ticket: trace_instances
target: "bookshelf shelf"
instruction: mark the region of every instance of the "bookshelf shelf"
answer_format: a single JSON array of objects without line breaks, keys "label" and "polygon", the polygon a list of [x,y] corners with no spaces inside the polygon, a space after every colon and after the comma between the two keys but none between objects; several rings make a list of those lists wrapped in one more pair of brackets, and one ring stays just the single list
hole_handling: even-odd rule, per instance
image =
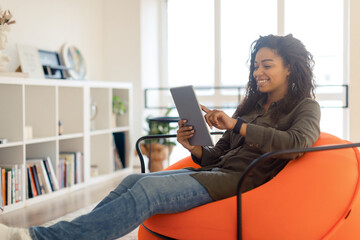
[{"label": "bookshelf shelf", "polygon": [[[5,205],[3,214],[13,210],[25,207],[43,201],[49,200],[57,196],[70,193],[84,187],[112,177],[120,172],[130,171],[132,167],[132,141],[131,137],[132,109],[132,85],[128,83],[81,81],[48,80],[27,78],[0,77],[0,111],[3,115],[0,119],[0,138],[6,138],[7,142],[0,145],[0,168],[9,170],[9,166],[21,175],[15,182],[20,186],[12,203]],[[45,167],[45,158],[52,165],[55,178],[58,183],[64,173],[63,164],[73,171],[74,182],[56,190],[47,187],[41,195],[29,197],[29,182],[30,171],[28,158],[37,161],[36,171],[43,161]],[[112,107],[113,96],[119,96],[124,102],[127,109],[126,113],[113,120]],[[65,153],[70,154],[74,153],[74,160],[63,159]],[[121,155],[122,167],[118,168],[120,162],[115,162],[116,155]],[[91,174],[94,166],[98,167],[96,176]],[[116,151],[115,147],[120,146],[121,154]],[[122,141],[120,145],[114,141],[118,138]],[[113,136],[121,134],[117,138]]]},{"label": "bookshelf shelf", "polygon": [[27,144],[43,143],[45,142],[54,141],[56,140],[56,137],[44,137],[44,138],[28,139],[24,141],[26,145]]},{"label": "bookshelf shelf", "polygon": [[125,132],[130,130],[130,128],[128,127],[117,127],[110,130],[113,132]]},{"label": "bookshelf shelf", "polygon": [[57,138],[60,140],[63,140],[75,138],[84,137],[84,134],[82,133],[76,133],[72,134],[61,135]]},{"label": "bookshelf shelf", "polygon": [[5,144],[0,144],[0,148],[4,148],[16,146],[22,146],[23,144],[23,142],[9,142]]},{"label": "bookshelf shelf", "polygon": [[102,130],[97,130],[91,131],[90,135],[93,136],[105,134],[110,133],[113,131],[109,129],[104,129]]}]

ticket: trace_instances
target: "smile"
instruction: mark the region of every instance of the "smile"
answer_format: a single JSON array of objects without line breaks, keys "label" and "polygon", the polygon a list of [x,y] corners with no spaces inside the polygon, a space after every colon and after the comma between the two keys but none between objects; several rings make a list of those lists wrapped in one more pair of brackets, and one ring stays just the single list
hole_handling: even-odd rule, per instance
[{"label": "smile", "polygon": [[256,81],[258,86],[260,87],[264,85],[264,84],[270,80],[267,79],[261,79]]},{"label": "smile", "polygon": [[264,82],[269,81],[265,79],[263,80],[257,80],[257,83],[266,83]]}]

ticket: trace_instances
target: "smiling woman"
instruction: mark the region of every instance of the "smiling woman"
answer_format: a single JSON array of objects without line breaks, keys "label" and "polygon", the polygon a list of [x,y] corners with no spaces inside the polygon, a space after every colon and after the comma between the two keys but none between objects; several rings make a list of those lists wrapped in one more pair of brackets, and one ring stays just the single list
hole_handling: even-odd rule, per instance
[{"label": "smiling woman", "polygon": [[[236,115],[240,116],[254,108],[260,99],[264,99],[268,100],[273,96],[267,92],[263,92],[265,88],[265,83],[261,91],[256,78],[263,80],[275,81],[286,76],[287,84],[278,86],[281,90],[277,98],[283,94],[282,104],[278,106],[277,110],[272,113],[272,118],[275,120],[279,118],[279,112],[290,112],[299,101],[304,98],[315,98],[315,83],[313,73],[314,63],[312,54],[307,50],[302,42],[290,34],[283,37],[271,35],[261,37],[252,44],[249,80],[247,88],[247,93],[243,102],[236,111]],[[260,78],[266,74],[258,76],[258,68],[269,74],[268,77]],[[272,102],[267,101],[264,107]],[[278,71],[275,75],[274,67]],[[273,61],[261,61],[270,59]],[[286,86],[287,90],[281,89]]]}]

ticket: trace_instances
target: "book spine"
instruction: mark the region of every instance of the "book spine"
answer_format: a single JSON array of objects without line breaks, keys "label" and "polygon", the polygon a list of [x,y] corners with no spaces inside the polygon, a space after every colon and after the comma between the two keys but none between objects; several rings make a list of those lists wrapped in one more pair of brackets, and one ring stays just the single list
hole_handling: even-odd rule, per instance
[{"label": "book spine", "polygon": [[36,173],[39,184],[40,190],[42,195],[43,194],[47,194],[43,176],[42,173],[42,171],[38,163],[36,163],[32,166],[36,169]]},{"label": "book spine", "polygon": [[81,154],[81,170],[82,168],[81,178],[82,182],[85,182],[85,173],[84,175],[85,167],[84,160],[84,156],[85,155]]},{"label": "book spine", "polygon": [[63,180],[64,188],[69,186],[67,184],[68,179],[67,177],[68,169],[67,171],[68,165],[66,161],[64,161],[63,164]]},{"label": "book spine", "polygon": [[54,188],[52,181],[51,173],[50,172],[49,167],[46,160],[44,158],[43,163],[43,164],[45,171],[47,180],[49,183],[51,191],[55,191]]},{"label": "book spine", "polygon": [[12,169],[12,202],[14,203],[18,202],[18,191],[17,174],[17,166],[13,168]]},{"label": "book spine", "polygon": [[76,151],[76,173],[75,171],[76,177],[76,183],[81,183],[82,181],[82,176],[81,178],[83,170],[82,167],[82,154],[79,150],[77,153]]},{"label": "book spine", "polygon": [[21,178],[21,166],[17,166],[16,181],[16,200],[17,202],[21,202],[21,194],[22,196],[21,187],[21,183],[22,185]]},{"label": "book spine", "polygon": [[35,184],[37,192],[38,195],[42,195],[42,190],[40,184],[38,175],[36,166],[34,164],[32,167],[31,165],[31,169],[33,173],[34,179]]},{"label": "book spine", "polygon": [[60,188],[63,188],[62,181],[63,177],[62,176],[62,159],[59,159],[59,162],[57,168],[58,175],[57,173],[57,178],[59,185]]},{"label": "book spine", "polygon": [[[25,190],[26,193],[26,183],[27,182],[23,181],[25,176],[25,165],[20,165],[19,168],[19,177],[18,175],[19,183],[19,202],[22,202],[23,200],[23,191]],[[23,185],[25,182],[25,186]]]},{"label": "book spine", "polygon": [[4,202],[4,205],[7,205],[6,190],[6,171],[3,167],[3,169],[1,169],[2,185],[2,198]]},{"label": "book spine", "polygon": [[35,183],[35,181],[33,171],[31,166],[29,165],[28,167],[30,175],[31,184],[33,192],[33,197],[34,197],[38,196],[37,189]]},{"label": "book spine", "polygon": [[7,170],[7,199],[8,205],[12,204],[12,178],[11,174],[12,176],[12,172],[11,170]]},{"label": "book spine", "polygon": [[4,201],[2,193],[2,178],[1,176],[2,172],[0,167],[0,194],[1,192],[0,197],[0,209],[3,210],[4,208]]},{"label": "book spine", "polygon": [[45,161],[47,164],[49,171],[53,186],[54,190],[55,191],[59,189],[59,182],[57,180],[53,166],[49,157],[45,159]]},{"label": "book spine", "polygon": [[59,187],[62,188],[66,187],[65,186],[65,173],[64,175],[65,171],[65,161],[62,157],[60,160],[59,158],[58,174],[59,172],[58,177]]},{"label": "book spine", "polygon": [[45,192],[48,193],[52,192],[52,191],[49,180],[44,164],[43,160],[39,160],[37,163],[37,168],[40,174],[40,177],[44,186]]},{"label": "book spine", "polygon": [[27,171],[27,175],[28,191],[28,198],[33,198],[34,196],[33,184],[32,183],[31,171],[28,165],[26,169]]}]

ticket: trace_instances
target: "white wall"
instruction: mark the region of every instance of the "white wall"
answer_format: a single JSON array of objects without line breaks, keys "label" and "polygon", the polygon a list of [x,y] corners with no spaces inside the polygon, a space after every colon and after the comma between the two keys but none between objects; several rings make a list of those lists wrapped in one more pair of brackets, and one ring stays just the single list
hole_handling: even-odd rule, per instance
[{"label": "white wall", "polygon": [[141,18],[140,0],[104,0],[104,24],[103,22],[104,30],[104,78],[108,81],[113,81],[132,82],[134,87],[133,92],[133,103],[134,107],[133,116],[132,142],[135,142],[142,134],[142,128],[141,127],[143,119],[142,115],[143,111],[143,94],[141,76]]},{"label": "white wall", "polygon": [[350,0],[350,47],[349,51],[350,69],[349,99],[350,115],[350,140],[354,142],[360,142],[360,70],[359,72],[360,64],[360,17],[359,13],[360,9],[360,1],[356,0]]},{"label": "white wall", "polygon": [[141,78],[141,66],[140,29],[140,0],[105,0],[104,3],[104,53],[104,75],[106,80],[115,81],[134,82],[134,85],[139,85]]},{"label": "white wall", "polygon": [[13,70],[19,66],[16,49],[16,43],[33,46],[42,49],[52,51],[59,51],[63,43],[67,42],[73,44],[78,47],[84,56],[87,63],[88,75],[91,80],[103,80],[103,32],[104,28],[103,23],[103,0],[64,0],[60,1],[48,0],[1,0],[0,4],[3,10],[10,9],[17,24],[11,25],[11,31],[8,35],[8,43],[6,51],[12,60],[9,66],[9,70]]}]

